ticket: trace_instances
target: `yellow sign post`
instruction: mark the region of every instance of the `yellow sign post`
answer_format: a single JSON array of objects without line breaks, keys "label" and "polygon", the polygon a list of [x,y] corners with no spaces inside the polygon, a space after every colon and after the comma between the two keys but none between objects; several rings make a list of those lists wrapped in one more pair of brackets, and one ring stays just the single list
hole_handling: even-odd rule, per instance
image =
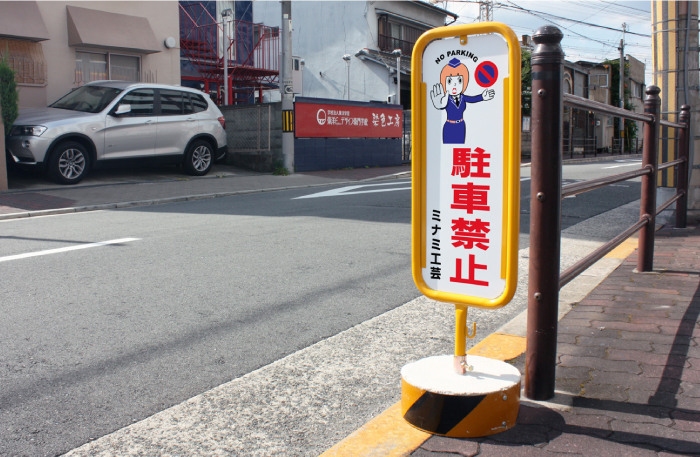
[{"label": "yellow sign post", "polygon": [[[431,299],[456,304],[456,336],[454,356],[431,357],[406,365],[402,371],[404,418],[420,429],[450,436],[481,436],[502,431],[513,426],[519,405],[520,373],[504,362],[472,356],[468,365],[466,357],[466,337],[473,338],[477,328],[474,324],[471,336],[467,330],[467,306],[494,309],[506,305],[513,297],[517,283],[517,258],[519,233],[521,60],[520,47],[515,33],[503,24],[492,22],[436,28],[423,34],[414,47],[412,62],[412,127],[413,139],[412,270],[415,283],[422,293]],[[501,376],[507,382],[488,386],[476,373]],[[488,416],[497,422],[480,417],[476,422],[471,412],[482,411],[481,404],[488,404]],[[474,403],[455,417],[452,407],[466,399]],[[432,426],[464,414],[459,424]],[[432,401],[426,403],[426,395],[446,406],[438,413]],[[444,419],[424,416],[444,413]],[[443,374],[441,367],[446,364],[449,372]],[[476,428],[464,424],[482,424]]]}]

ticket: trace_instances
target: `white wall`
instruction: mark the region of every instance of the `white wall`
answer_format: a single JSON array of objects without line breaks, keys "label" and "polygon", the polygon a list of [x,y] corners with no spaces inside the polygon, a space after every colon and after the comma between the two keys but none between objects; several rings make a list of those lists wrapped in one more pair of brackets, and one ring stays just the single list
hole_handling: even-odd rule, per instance
[{"label": "white wall", "polygon": [[[303,94],[308,97],[338,99],[347,99],[347,67],[341,56],[348,53],[352,56],[350,66],[350,99],[358,101],[386,100],[389,93],[395,92],[393,81],[389,86],[389,75],[385,66],[371,62],[363,61],[354,56],[360,49],[368,47],[377,49],[377,21],[372,2],[352,1],[331,1],[325,2],[301,1],[292,3],[292,54],[301,57],[306,63],[303,72]],[[281,22],[281,4],[276,1],[255,1],[254,6],[254,22],[272,26],[279,26]],[[278,91],[269,91],[265,101],[280,101],[280,96]]]}]

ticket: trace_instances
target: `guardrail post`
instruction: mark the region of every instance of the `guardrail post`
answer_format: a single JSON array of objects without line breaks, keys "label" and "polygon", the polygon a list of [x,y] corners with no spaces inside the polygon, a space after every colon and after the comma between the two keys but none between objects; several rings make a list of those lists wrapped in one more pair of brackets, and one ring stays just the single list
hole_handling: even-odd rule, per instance
[{"label": "guardrail post", "polygon": [[642,177],[640,217],[649,217],[649,223],[641,229],[638,244],[638,255],[637,270],[641,272],[653,270],[654,239],[656,208],[656,197],[659,136],[661,118],[660,114],[661,100],[659,96],[660,88],[652,85],[646,88],[646,96],[644,103],[644,112],[653,116],[654,120],[650,123],[645,123],[644,130],[643,155],[643,166],[652,166],[653,173]]},{"label": "guardrail post", "polygon": [[682,191],[683,195],[677,200],[676,207],[676,228],[685,228],[687,223],[688,192],[689,168],[690,127],[690,120],[691,114],[689,105],[682,105],[679,122],[687,126],[680,131],[679,138],[679,152],[680,158],[685,158],[684,162],[678,165],[677,172],[677,191]]},{"label": "guardrail post", "polygon": [[532,134],[530,246],[525,394],[529,399],[544,400],[553,397],[555,378],[560,264],[561,214],[563,94],[562,87],[564,53],[560,44],[564,34],[556,27],[545,26],[538,29],[533,36],[536,46],[532,55]]}]

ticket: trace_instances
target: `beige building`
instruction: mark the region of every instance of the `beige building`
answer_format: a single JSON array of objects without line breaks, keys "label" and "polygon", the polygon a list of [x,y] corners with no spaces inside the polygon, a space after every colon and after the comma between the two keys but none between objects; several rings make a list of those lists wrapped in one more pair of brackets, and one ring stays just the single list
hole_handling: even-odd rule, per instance
[{"label": "beige building", "polygon": [[[612,69],[611,65],[601,63],[591,65],[589,69],[589,99],[610,105],[612,104],[612,93],[611,89],[612,73]],[[595,127],[596,149],[603,149],[612,150],[614,135],[614,117],[599,113],[595,113]]]},{"label": "beige building", "polygon": [[[644,63],[630,55],[626,55],[626,62],[628,73],[625,79],[625,83],[629,92],[629,100],[635,112],[640,113],[644,113],[644,102],[646,85],[645,84],[645,75],[646,67]],[[644,122],[636,121],[637,127],[637,136],[641,142],[643,135]]]},{"label": "beige building", "polygon": [[53,102],[73,89],[90,81],[106,79],[180,84],[179,15],[177,1],[104,1],[82,2],[48,1],[0,1],[0,55],[7,56],[10,64],[17,73],[16,79],[20,90],[20,108],[41,107]]}]

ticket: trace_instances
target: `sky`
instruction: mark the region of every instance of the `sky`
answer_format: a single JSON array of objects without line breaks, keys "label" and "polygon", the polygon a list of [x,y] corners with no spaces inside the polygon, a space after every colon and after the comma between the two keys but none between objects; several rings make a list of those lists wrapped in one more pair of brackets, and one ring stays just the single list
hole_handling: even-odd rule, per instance
[{"label": "sky", "polygon": [[[646,64],[646,85],[651,84],[653,71],[651,44],[651,1],[605,1],[541,0],[537,1],[505,0],[494,0],[493,21],[504,23],[512,28],[517,35],[532,35],[535,30],[544,25],[556,25],[564,34],[562,45],[567,61],[602,61],[606,59],[619,59],[619,43],[623,37],[622,24],[627,24],[627,32],[624,37],[625,43],[625,54],[630,55]],[[459,16],[456,24],[467,24],[477,21],[479,10],[478,2],[472,0],[439,1],[435,4],[455,13]]]}]

